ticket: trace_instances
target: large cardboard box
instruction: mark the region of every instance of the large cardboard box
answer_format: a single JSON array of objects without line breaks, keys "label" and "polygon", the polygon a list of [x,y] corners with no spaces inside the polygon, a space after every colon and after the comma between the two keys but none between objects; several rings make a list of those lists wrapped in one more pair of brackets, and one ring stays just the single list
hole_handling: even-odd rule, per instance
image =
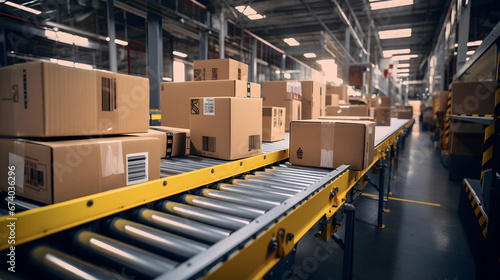
[{"label": "large cardboard box", "polygon": [[166,126],[180,128],[189,129],[190,104],[189,99],[192,97],[245,97],[260,98],[260,85],[258,84],[232,80],[224,80],[219,81],[208,81],[172,82],[161,83],[161,114],[162,116],[161,125]]},{"label": "large cardboard box", "polygon": [[104,135],[143,132],[147,132],[149,124],[149,80],[144,78],[103,71],[79,69],[46,62],[28,62],[2,68],[0,74],[0,135],[18,137],[47,137]]},{"label": "large cardboard box", "polygon": [[213,80],[238,80],[246,82],[248,81],[248,65],[237,61],[232,59],[211,59],[207,60],[194,60],[194,81]]},{"label": "large cardboard box", "polygon": [[367,121],[374,121],[374,118],[373,118],[369,116],[325,116],[318,118],[321,120],[342,120]]},{"label": "large cardboard box", "polygon": [[209,98],[191,98],[190,122],[191,142],[191,153],[198,155],[227,160],[231,160],[253,156],[261,154],[262,130],[262,100],[257,98],[211,97]]},{"label": "large cardboard box", "polygon": [[348,86],[337,86],[327,85],[326,90],[328,95],[329,94],[335,94],[339,96],[339,100],[343,100],[347,102],[349,100],[348,93]]},{"label": "large cardboard box", "polygon": [[285,126],[286,108],[280,107],[264,106],[262,112],[262,141],[267,142],[272,142],[285,139]]},{"label": "large cardboard box", "polygon": [[[51,141],[38,141],[12,138],[8,139],[0,139],[0,168],[7,170],[7,166],[15,166],[16,195],[24,197],[47,204],[56,203],[97,193],[160,178],[160,145],[158,139],[146,137],[122,136],[118,137],[92,138],[75,140]],[[7,172],[1,172],[0,177],[1,182],[7,182]],[[7,191],[7,184],[0,184],[0,190]]]},{"label": "large cardboard box", "polygon": [[364,78],[363,77],[364,71],[362,71],[366,68],[362,67],[358,67],[354,66],[356,67],[350,67],[349,72],[349,85],[359,87],[363,86],[364,82],[363,83]]},{"label": "large cardboard box", "polygon": [[438,112],[441,112],[446,113],[447,109],[448,99],[449,91],[442,91],[440,92],[439,93],[439,103]]},{"label": "large cardboard box", "polygon": [[190,140],[190,136],[189,129],[185,129],[173,128],[161,126],[151,126],[147,133],[143,133],[129,134],[131,135],[141,137],[150,137],[157,138],[160,142],[160,158],[167,158],[186,155],[189,154]]},{"label": "large cardboard box", "polygon": [[494,113],[496,82],[456,82],[451,85],[452,96],[451,94],[451,114],[477,114],[481,115],[492,114]]},{"label": "large cardboard box", "polygon": [[312,81],[301,81],[302,93],[302,119],[317,119],[325,114],[326,92],[326,85],[318,82]]},{"label": "large cardboard box", "polygon": [[484,135],[475,133],[465,133],[455,132],[451,134],[451,143],[450,154],[468,156],[475,156],[480,157],[482,156],[484,140]]},{"label": "large cardboard box", "polygon": [[[326,97],[326,102],[325,106],[339,106],[339,95],[335,94],[327,94]],[[326,111],[326,108],[325,109]]]},{"label": "large cardboard box", "polygon": [[349,165],[352,170],[362,170],[368,167],[373,161],[374,156],[375,122],[366,121],[301,120],[303,121],[293,121],[291,125],[290,144],[290,162],[293,164],[317,167],[336,168],[343,164]]},{"label": "large cardboard box", "polygon": [[284,99],[283,104],[286,109],[285,126],[285,131],[288,132],[290,131],[290,123],[293,121],[302,119],[302,102],[298,100],[285,100]]},{"label": "large cardboard box", "polygon": [[283,100],[291,99],[298,100],[302,100],[302,85],[300,81],[264,81],[262,84],[262,90],[263,106],[281,106]]},{"label": "large cardboard box", "polygon": [[327,106],[326,109],[326,116],[369,116],[369,107],[366,105],[341,105],[339,106]]},{"label": "large cardboard box", "polygon": [[384,107],[386,108],[380,107],[376,107],[374,108],[370,108],[370,117],[371,117],[375,119],[376,126],[390,126],[391,124],[391,107]]}]

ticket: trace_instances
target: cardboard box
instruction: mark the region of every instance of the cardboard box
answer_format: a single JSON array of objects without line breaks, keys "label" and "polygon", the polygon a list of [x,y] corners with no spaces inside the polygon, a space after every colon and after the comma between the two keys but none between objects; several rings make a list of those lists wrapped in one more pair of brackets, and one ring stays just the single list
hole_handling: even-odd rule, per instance
[{"label": "cardboard box", "polygon": [[411,119],[413,117],[410,111],[399,111],[398,110],[396,118],[397,117],[399,119]]},{"label": "cardboard box", "polygon": [[363,81],[364,79],[363,74],[364,67],[350,67],[349,72],[349,85],[359,87],[363,86]]},{"label": "cardboard box", "polygon": [[451,133],[451,143],[450,154],[467,156],[471,156],[482,157],[484,141],[484,134],[461,133],[457,133],[453,132],[455,133]]},{"label": "cardboard box", "polygon": [[[20,139],[0,139],[0,168],[7,170],[7,166],[16,166],[16,194],[20,196],[47,204],[56,203],[122,187],[160,178],[160,145],[158,139],[147,137],[122,136],[120,137],[90,138],[86,139],[57,141],[39,141]],[[7,172],[2,172],[0,176],[1,182],[7,182]],[[7,192],[7,184],[0,184],[0,189]]]},{"label": "cardboard box", "polygon": [[270,142],[277,141],[285,139],[285,126],[286,108],[280,107],[264,106],[262,112],[262,141],[266,142]]},{"label": "cardboard box", "polygon": [[480,114],[478,115],[494,114],[495,93],[496,87],[496,82],[456,82],[452,84],[451,89],[452,93],[451,98],[451,113],[454,114]]},{"label": "cardboard box", "polygon": [[439,103],[438,112],[441,112],[446,113],[447,109],[448,99],[449,91],[442,91],[440,92],[439,93]]},{"label": "cardboard box", "polygon": [[325,116],[318,118],[321,120],[346,120],[363,121],[374,121],[374,118],[373,118],[369,116]]},{"label": "cardboard box", "polygon": [[131,135],[141,137],[150,137],[157,138],[160,142],[160,158],[167,158],[179,156],[183,156],[189,154],[190,140],[190,134],[189,129],[183,129],[160,126],[151,126],[148,133],[144,133],[130,134]]},{"label": "cardboard box", "polygon": [[232,59],[211,59],[207,60],[194,60],[194,81],[213,80],[238,80],[246,82],[248,81],[248,65],[237,61]]},{"label": "cardboard box", "polygon": [[453,133],[462,133],[479,134],[484,135],[485,130],[482,124],[463,122],[451,122],[450,125],[450,132]]},{"label": "cardboard box", "polygon": [[290,131],[290,123],[293,121],[302,119],[302,102],[298,100],[285,100],[284,99],[283,104],[286,109],[285,126],[285,131],[288,132]]},{"label": "cardboard box", "polygon": [[[327,94],[326,97],[326,102],[325,107],[328,106],[339,106],[339,95],[333,94]],[[326,111],[326,108],[325,109]]]},{"label": "cardboard box", "polygon": [[343,100],[347,102],[349,100],[348,93],[348,86],[335,86],[327,85],[326,90],[327,94],[335,94],[339,96],[339,100]]},{"label": "cardboard box", "polygon": [[374,156],[375,126],[374,122],[368,121],[349,121],[317,120],[303,120],[301,121],[293,121],[291,125],[290,144],[290,162],[293,164],[317,167],[336,168],[343,164],[349,165],[352,170],[363,170],[369,166],[373,161]]},{"label": "cardboard box", "polygon": [[339,106],[327,106],[326,109],[326,116],[369,116],[369,107],[366,105],[341,105]]},{"label": "cardboard box", "polygon": [[149,80],[144,78],[103,71],[79,69],[46,62],[29,62],[6,67],[1,69],[0,104],[0,135],[18,137],[48,137],[102,135],[143,132],[147,132],[149,124]]},{"label": "cardboard box", "polygon": [[245,97],[260,98],[260,85],[258,84],[232,80],[224,80],[226,81],[172,82],[161,83],[161,112],[162,118],[161,125],[166,126],[180,128],[189,129],[190,103],[189,99],[193,97]]},{"label": "cardboard box", "polygon": [[257,98],[211,97],[209,98],[191,98],[190,122],[191,140],[191,153],[198,155],[227,160],[231,160],[253,156],[261,154],[262,130],[262,100]]},{"label": "cardboard box", "polygon": [[391,124],[391,110],[390,106],[385,108],[370,108],[370,117],[374,118],[375,120],[376,126],[390,126]]},{"label": "cardboard box", "polygon": [[319,117],[324,115],[325,111],[326,95],[325,91],[326,85],[324,84],[313,81],[301,81],[302,95],[302,119],[318,119]]},{"label": "cardboard box", "polygon": [[281,106],[283,100],[291,99],[298,100],[302,100],[302,85],[300,81],[263,81],[262,84],[262,90],[263,106]]},{"label": "cardboard box", "polygon": [[373,97],[368,98],[368,102],[371,108],[372,107],[377,107],[375,108],[384,107],[391,107],[392,105],[392,98],[389,96],[377,96],[373,98]]}]

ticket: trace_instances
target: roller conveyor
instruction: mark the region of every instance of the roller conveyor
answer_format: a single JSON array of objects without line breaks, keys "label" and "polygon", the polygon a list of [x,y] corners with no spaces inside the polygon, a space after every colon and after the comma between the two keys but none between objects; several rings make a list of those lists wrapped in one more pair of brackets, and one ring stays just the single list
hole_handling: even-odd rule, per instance
[{"label": "roller conveyor", "polygon": [[207,197],[210,197],[218,199],[222,201],[241,204],[246,206],[253,207],[265,210],[271,209],[280,204],[280,202],[264,199],[259,197],[255,197],[244,195],[230,193],[211,189],[201,189],[201,194]]},{"label": "roller conveyor", "polygon": [[225,213],[232,215],[249,219],[253,219],[265,213],[265,211],[260,209],[250,207],[233,203],[229,203],[209,198],[192,195],[183,195],[180,200],[188,204],[215,211]]}]

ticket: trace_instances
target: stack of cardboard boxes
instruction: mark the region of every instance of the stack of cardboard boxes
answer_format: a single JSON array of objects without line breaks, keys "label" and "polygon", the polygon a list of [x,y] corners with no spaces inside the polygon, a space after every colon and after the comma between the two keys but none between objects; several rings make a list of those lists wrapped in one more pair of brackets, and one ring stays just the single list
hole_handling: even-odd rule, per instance
[{"label": "stack of cardboard boxes", "polygon": [[300,81],[266,81],[262,83],[262,93],[263,105],[266,106],[281,107],[285,108],[285,131],[290,131],[290,122],[293,120],[298,120],[302,119],[302,85]]},{"label": "stack of cardboard boxes", "polygon": [[[8,166],[14,169],[14,182],[16,195],[47,204],[55,203],[160,178],[160,141],[154,137],[138,137],[123,134],[148,132],[149,94],[149,79],[101,71],[77,69],[44,62],[29,62],[0,68],[0,120],[0,136],[0,169],[7,170]],[[7,172],[1,172],[0,181],[8,182]],[[2,191],[8,191],[7,184],[0,184]]]},{"label": "stack of cardboard boxes", "polygon": [[262,132],[262,116],[263,112],[260,85],[248,82],[248,65],[229,59],[215,59],[194,62],[194,81],[186,82],[170,82],[161,84],[161,96],[162,126],[190,129],[190,153],[197,155],[229,160],[253,156],[261,154]]},{"label": "stack of cardboard boxes", "polygon": [[391,109],[392,101],[391,97],[387,96],[376,96],[369,98],[370,112],[370,116],[375,119],[376,126],[391,126]]}]

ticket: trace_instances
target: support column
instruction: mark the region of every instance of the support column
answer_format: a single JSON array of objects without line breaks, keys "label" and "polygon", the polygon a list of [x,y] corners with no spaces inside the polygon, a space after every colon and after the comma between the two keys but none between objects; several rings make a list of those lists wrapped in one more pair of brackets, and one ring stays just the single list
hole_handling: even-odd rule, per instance
[{"label": "support column", "polygon": [[116,37],[115,25],[114,10],[114,0],[107,0],[107,24],[109,41],[108,43],[109,53],[109,57],[110,71],[115,72],[117,72],[117,50],[115,41]]},{"label": "support column", "polygon": [[379,160],[380,169],[379,170],[379,180],[378,189],[379,193],[378,206],[378,214],[377,227],[380,228],[384,228],[385,226],[383,223],[383,216],[384,208],[383,210],[384,198],[384,193],[385,173],[385,167],[386,169],[385,162],[385,158],[383,158]]},{"label": "support column", "polygon": [[219,42],[219,57],[220,59],[224,59],[225,57],[225,36],[226,32],[225,27],[226,27],[225,23],[224,10],[222,10],[222,12],[220,14],[220,23]]},{"label": "support column", "polygon": [[4,26],[2,20],[0,20],[0,67],[8,65],[7,64],[7,52],[5,40],[6,36],[5,35],[5,31]]},{"label": "support column", "polygon": [[203,31],[199,31],[199,58],[200,60],[204,60],[208,59],[208,32]]},{"label": "support column", "polygon": [[250,82],[254,82],[255,83],[257,79],[257,41],[254,37],[252,40],[251,53],[250,67],[249,80]]},{"label": "support column", "polygon": [[282,54],[282,58],[280,70],[280,79],[282,80],[286,79],[284,78],[285,70],[286,58],[286,54]]},{"label": "support column", "polygon": [[394,175],[394,171],[395,163],[394,165],[395,157],[395,150],[394,146],[391,146],[389,154],[389,178],[387,183],[388,183],[387,195],[387,199],[389,199],[389,196],[392,195],[391,190],[391,185]]},{"label": "support column", "polygon": [[148,65],[148,74],[150,85],[150,109],[160,109],[160,84],[162,80],[163,72],[163,59],[162,36],[162,21],[161,17],[150,10],[147,11],[147,43]]},{"label": "support column", "polygon": [[[349,75],[350,61],[347,56],[345,59],[345,70],[344,77],[343,82],[344,80],[344,85],[349,85]],[[346,51],[350,56],[350,29],[347,27],[346,26],[345,33],[345,47]]]},{"label": "support column", "polygon": [[355,206],[351,204],[345,203],[343,207],[346,214],[345,243],[344,250],[343,261],[342,280],[351,280],[353,271],[353,251],[354,237],[355,215]]},{"label": "support column", "polygon": [[470,14],[471,8],[471,4],[469,3],[466,7],[462,4],[459,18],[458,29],[458,41],[456,69],[460,69],[460,68],[466,61],[467,44],[469,39]]}]

